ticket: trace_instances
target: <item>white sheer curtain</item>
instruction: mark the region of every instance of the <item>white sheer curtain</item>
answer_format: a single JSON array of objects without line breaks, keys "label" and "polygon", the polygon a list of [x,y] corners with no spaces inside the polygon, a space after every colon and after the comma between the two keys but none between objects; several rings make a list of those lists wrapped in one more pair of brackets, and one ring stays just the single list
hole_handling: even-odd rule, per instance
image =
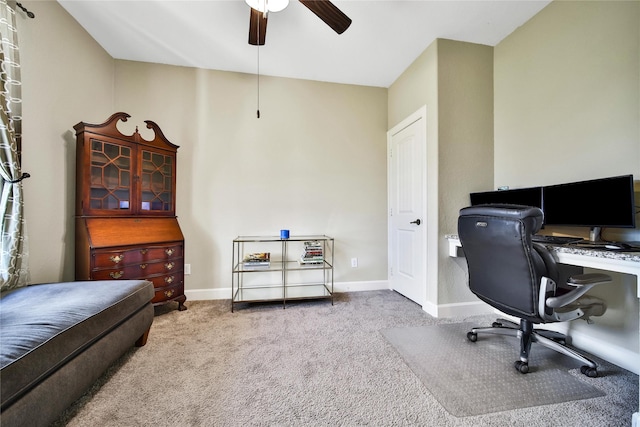
[{"label": "white sheer curtain", "polygon": [[29,176],[22,173],[20,162],[22,120],[20,66],[15,11],[8,5],[6,0],[0,0],[0,145],[0,175],[2,187],[0,197],[0,287],[2,291],[26,285],[29,281],[27,241],[23,211],[23,198],[22,179]]}]

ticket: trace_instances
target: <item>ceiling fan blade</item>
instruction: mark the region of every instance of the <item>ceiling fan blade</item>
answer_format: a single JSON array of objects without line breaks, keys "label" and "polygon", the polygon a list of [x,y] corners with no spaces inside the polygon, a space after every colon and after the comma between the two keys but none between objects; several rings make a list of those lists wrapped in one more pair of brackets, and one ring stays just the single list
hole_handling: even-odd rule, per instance
[{"label": "ceiling fan blade", "polygon": [[265,41],[267,24],[267,14],[261,12],[255,9],[250,8],[250,15],[249,36],[248,40],[249,44],[254,45],[264,45]]},{"label": "ceiling fan blade", "polygon": [[335,31],[336,33],[341,34],[349,27],[352,22],[352,20],[348,17],[329,0],[300,0],[300,2],[315,14]]}]

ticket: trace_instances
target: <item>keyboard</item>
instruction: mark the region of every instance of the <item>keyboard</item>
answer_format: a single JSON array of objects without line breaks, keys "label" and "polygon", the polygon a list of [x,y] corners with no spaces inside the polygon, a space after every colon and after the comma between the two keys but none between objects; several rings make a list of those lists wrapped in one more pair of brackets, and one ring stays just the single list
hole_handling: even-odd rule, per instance
[{"label": "keyboard", "polygon": [[606,241],[600,242],[593,242],[586,241],[582,242],[576,242],[576,248],[593,249],[608,250],[612,251],[629,252],[640,252],[640,245],[634,245],[633,243],[617,242],[610,242]]},{"label": "keyboard", "polygon": [[560,245],[582,241],[584,239],[577,237],[555,236],[536,235],[532,235],[532,242],[542,243],[555,244]]}]

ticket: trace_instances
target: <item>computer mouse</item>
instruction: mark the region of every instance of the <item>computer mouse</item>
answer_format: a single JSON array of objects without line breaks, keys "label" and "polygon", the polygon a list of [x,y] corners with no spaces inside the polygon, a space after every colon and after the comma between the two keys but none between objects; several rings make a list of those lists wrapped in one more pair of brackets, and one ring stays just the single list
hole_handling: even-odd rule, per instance
[{"label": "computer mouse", "polygon": [[626,243],[618,242],[614,242],[616,243],[609,243],[605,244],[605,248],[615,250],[629,251],[634,249],[632,246]]}]

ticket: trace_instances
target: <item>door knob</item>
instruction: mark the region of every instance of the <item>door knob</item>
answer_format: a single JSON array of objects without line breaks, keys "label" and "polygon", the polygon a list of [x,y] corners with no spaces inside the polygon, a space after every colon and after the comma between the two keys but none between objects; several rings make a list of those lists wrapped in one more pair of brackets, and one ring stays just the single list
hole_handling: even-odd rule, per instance
[{"label": "door knob", "polygon": [[411,221],[410,224],[414,224],[419,225],[421,224],[421,220],[419,219],[414,220],[416,221]]}]

